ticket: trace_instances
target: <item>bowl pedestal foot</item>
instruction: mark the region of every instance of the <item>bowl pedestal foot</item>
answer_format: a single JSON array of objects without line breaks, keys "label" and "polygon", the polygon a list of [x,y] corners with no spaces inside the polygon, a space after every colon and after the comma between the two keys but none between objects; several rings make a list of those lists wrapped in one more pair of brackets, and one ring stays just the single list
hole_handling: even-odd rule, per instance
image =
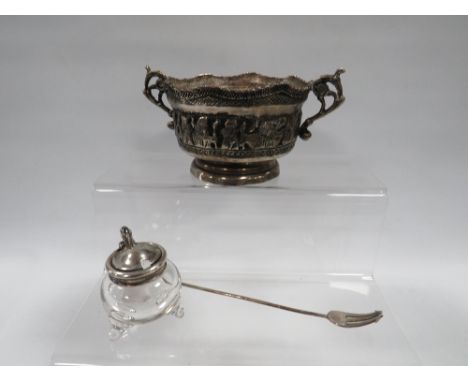
[{"label": "bowl pedestal foot", "polygon": [[279,175],[279,165],[276,159],[258,162],[242,163],[232,163],[211,161],[199,159],[194,159],[192,162],[190,172],[197,178],[205,182],[226,185],[241,185],[259,183],[275,178]]}]

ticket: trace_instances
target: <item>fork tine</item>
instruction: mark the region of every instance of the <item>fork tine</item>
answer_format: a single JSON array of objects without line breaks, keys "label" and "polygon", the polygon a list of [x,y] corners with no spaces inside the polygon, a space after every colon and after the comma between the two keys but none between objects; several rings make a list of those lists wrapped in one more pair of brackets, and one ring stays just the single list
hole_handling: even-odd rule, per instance
[{"label": "fork tine", "polygon": [[361,319],[355,319],[349,320],[347,319],[343,326],[343,327],[347,328],[351,328],[365,326],[374,323],[378,322],[383,316],[380,312],[375,312],[377,313],[372,316],[367,318]]},{"label": "fork tine", "polygon": [[350,322],[359,321],[370,319],[379,319],[383,316],[381,311],[373,311],[375,312],[365,314],[345,313],[345,317],[346,321]]},{"label": "fork tine", "polygon": [[373,319],[369,319],[367,320],[351,322],[348,322],[341,326],[344,328],[354,328],[366,326],[377,322],[378,320]]}]

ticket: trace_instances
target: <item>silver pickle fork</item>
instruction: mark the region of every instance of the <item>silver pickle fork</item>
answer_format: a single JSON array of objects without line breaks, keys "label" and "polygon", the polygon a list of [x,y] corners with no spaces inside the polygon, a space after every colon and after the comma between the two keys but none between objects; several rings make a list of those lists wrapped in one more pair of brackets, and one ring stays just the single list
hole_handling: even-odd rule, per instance
[{"label": "silver pickle fork", "polygon": [[378,310],[371,313],[358,314],[334,310],[330,311],[326,314],[300,309],[279,304],[255,298],[201,286],[188,283],[182,282],[183,286],[194,289],[219,295],[263,305],[295,313],[327,319],[330,322],[342,328],[355,328],[365,326],[373,323],[377,323],[383,316],[383,312]]}]

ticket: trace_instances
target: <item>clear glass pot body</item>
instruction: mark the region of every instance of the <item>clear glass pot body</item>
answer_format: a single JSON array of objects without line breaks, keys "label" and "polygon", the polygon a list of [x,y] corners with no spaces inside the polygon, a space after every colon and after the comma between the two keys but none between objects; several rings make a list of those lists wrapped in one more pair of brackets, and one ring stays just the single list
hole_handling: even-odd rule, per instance
[{"label": "clear glass pot body", "polygon": [[172,313],[179,317],[183,312],[179,305],[180,300],[181,278],[178,270],[172,262],[167,259],[167,264],[163,273],[154,277],[148,281],[137,285],[127,285],[113,282],[106,271],[101,284],[101,299],[110,319],[114,326],[124,327],[139,323],[144,323],[159,318],[160,316]]}]

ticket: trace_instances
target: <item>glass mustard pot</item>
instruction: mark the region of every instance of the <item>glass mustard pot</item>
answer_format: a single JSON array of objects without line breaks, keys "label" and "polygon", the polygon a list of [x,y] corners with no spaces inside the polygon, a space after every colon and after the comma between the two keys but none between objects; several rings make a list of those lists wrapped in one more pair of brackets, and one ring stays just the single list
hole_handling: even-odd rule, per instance
[{"label": "glass mustard pot", "polygon": [[116,339],[123,335],[132,325],[146,323],[157,319],[163,316],[171,314],[177,317],[182,317],[184,313],[180,305],[181,288],[184,287],[284,310],[291,312],[325,319],[338,326],[346,328],[355,328],[378,322],[383,316],[381,311],[359,314],[333,310],[325,314],[283,305],[251,297],[192,284],[182,281],[181,276],[175,264],[168,259],[166,251],[161,245],[150,242],[135,242],[130,229],[124,226],[120,231],[122,239],[118,248],[108,257],[105,267],[105,272],[101,285],[101,299],[113,328],[110,333],[110,337]]},{"label": "glass mustard pot", "polygon": [[106,261],[105,272],[101,286],[101,298],[110,320],[115,329],[124,330],[133,324],[149,322],[167,314],[173,314],[179,317],[183,316],[183,310],[179,305],[180,299],[181,277],[177,268],[171,261],[167,259],[166,250],[160,245],[149,242],[136,243],[129,228],[122,226],[121,231],[122,240],[118,249],[111,254]]}]

